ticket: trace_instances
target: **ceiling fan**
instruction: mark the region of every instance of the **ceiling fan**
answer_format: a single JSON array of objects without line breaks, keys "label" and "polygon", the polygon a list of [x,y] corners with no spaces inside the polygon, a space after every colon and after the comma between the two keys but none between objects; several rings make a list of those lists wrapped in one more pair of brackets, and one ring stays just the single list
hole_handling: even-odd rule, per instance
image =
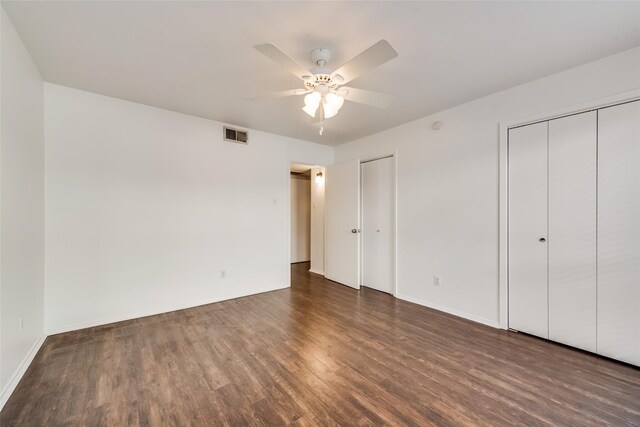
[{"label": "ceiling fan", "polygon": [[387,62],[399,54],[384,38],[336,70],[331,73],[326,66],[330,59],[332,53],[326,48],[314,49],[311,53],[311,61],[318,66],[315,73],[307,70],[291,57],[272,43],[256,45],[254,48],[272,60],[285,68],[303,81],[304,88],[287,90],[248,99],[255,100],[305,95],[303,111],[313,118],[313,122],[321,122],[336,115],[345,100],[381,108],[387,107],[393,98],[389,95],[345,86],[342,86],[358,77],[364,73]]}]

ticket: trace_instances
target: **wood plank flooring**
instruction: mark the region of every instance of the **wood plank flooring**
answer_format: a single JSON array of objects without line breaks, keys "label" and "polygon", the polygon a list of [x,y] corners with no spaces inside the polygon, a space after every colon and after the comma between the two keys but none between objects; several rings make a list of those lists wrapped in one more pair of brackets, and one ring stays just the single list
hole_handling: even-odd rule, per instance
[{"label": "wood plank flooring", "polygon": [[292,288],[175,312],[49,337],[0,415],[1,426],[88,426],[323,425],[437,425],[441,426],[586,425],[640,426],[640,369],[521,334],[498,330],[396,299],[366,288],[358,292],[307,272],[308,264],[292,265]]}]

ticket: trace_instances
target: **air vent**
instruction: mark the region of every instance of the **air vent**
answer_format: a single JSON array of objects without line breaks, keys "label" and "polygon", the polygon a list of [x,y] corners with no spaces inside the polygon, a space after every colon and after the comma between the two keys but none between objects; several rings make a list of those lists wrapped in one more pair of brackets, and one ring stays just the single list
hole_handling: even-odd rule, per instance
[{"label": "air vent", "polygon": [[248,144],[248,132],[228,127],[225,126],[223,132],[224,132],[223,136],[224,140],[236,143],[244,144]]}]

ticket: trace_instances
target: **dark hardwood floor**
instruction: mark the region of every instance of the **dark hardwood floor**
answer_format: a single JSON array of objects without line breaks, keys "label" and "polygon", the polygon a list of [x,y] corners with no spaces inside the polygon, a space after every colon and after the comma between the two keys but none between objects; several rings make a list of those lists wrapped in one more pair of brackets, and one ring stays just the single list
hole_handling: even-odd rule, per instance
[{"label": "dark hardwood floor", "polygon": [[498,330],[396,299],[366,288],[358,292],[307,272],[308,264],[292,265],[293,284],[291,288],[175,312],[49,337],[0,415],[1,426],[248,425],[486,425],[490,426],[535,425],[640,425],[640,369],[521,334]]}]

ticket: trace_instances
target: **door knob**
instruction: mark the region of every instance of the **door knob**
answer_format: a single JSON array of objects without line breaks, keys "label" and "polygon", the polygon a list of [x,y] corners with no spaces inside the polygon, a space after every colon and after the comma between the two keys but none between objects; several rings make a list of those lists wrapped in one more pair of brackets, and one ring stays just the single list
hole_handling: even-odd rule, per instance
[{"label": "door knob", "polygon": [[541,237],[540,239],[539,237],[539,242],[544,242],[547,240],[543,237]]}]

